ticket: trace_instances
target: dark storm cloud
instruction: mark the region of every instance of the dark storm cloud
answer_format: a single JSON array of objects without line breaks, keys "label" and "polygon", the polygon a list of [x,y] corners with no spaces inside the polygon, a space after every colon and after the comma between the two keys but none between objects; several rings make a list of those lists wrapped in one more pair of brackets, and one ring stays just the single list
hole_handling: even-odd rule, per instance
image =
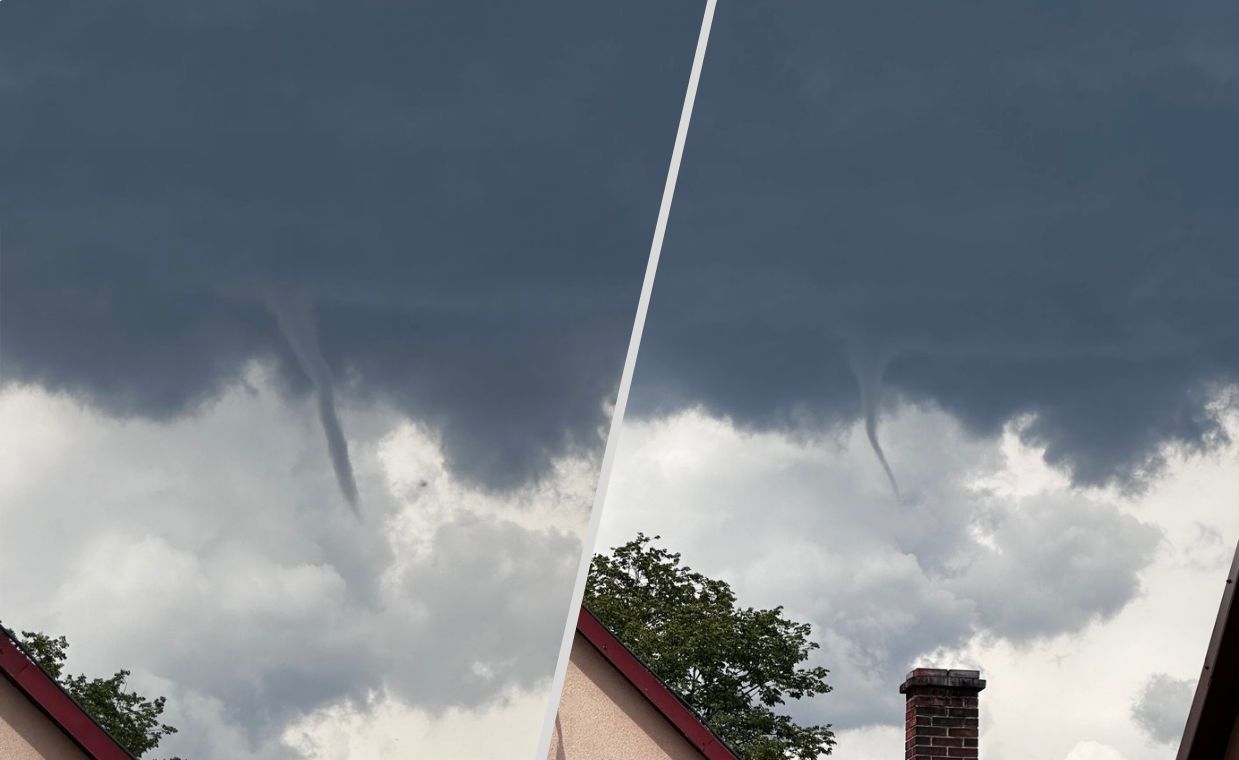
[{"label": "dark storm cloud", "polygon": [[[292,390],[317,389],[333,457],[347,496],[349,473],[331,393],[373,394],[439,426],[452,462],[467,477],[497,488],[522,482],[575,443],[591,444],[621,366],[701,12],[693,2],[481,4],[454,2],[130,2],[6,3],[0,10],[0,197],[4,291],[0,321],[4,378],[72,392],[113,413],[169,419],[213,400],[250,358],[279,357]],[[300,364],[270,305],[270,292],[304,293],[322,356]]]},{"label": "dark storm cloud", "polygon": [[[1239,10],[1231,3],[978,4],[755,2],[720,7],[636,378],[633,408],[646,413],[699,403],[753,426],[829,425],[861,418],[863,380],[879,377],[877,408],[897,397],[940,404],[976,432],[991,434],[1016,415],[1036,415],[1023,433],[1080,484],[1116,483],[1136,489],[1159,468],[1164,444],[1206,448],[1226,437],[1211,404],[1220,387],[1239,380],[1239,108]],[[856,355],[887,357],[878,368],[855,367]]]}]

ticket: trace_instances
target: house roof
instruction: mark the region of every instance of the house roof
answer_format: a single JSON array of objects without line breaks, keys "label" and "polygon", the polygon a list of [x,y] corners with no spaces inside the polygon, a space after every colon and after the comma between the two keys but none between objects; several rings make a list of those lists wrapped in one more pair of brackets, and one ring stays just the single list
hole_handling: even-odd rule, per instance
[{"label": "house roof", "polygon": [[1239,545],[1226,581],[1218,614],[1178,754],[1176,760],[1214,760],[1224,756],[1239,713],[1239,603],[1235,603],[1236,587],[1239,582]]},{"label": "house roof", "polygon": [[739,760],[726,745],[679,696],[650,671],[648,667],[591,613],[582,606],[577,623],[577,631],[648,700],[651,705],[677,729],[683,736],[709,760]]},{"label": "house roof", "polygon": [[93,760],[134,760],[133,756],[114,739],[51,677],[39,667],[7,630],[0,626],[0,673],[31,701]]}]

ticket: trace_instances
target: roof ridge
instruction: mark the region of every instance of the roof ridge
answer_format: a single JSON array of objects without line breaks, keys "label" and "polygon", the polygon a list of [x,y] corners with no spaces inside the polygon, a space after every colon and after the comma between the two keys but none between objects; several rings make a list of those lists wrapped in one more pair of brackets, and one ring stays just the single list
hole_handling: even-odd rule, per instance
[{"label": "roof ridge", "polygon": [[0,624],[0,673],[37,707],[92,760],[137,760],[108,731],[67,692],[59,682],[44,670],[21,642],[4,626]]},{"label": "roof ridge", "polygon": [[698,712],[650,670],[649,666],[582,604],[578,617],[577,629],[595,649],[633,685],[660,714],[665,718],[697,749],[709,760],[739,760],[738,756],[705,722]]}]

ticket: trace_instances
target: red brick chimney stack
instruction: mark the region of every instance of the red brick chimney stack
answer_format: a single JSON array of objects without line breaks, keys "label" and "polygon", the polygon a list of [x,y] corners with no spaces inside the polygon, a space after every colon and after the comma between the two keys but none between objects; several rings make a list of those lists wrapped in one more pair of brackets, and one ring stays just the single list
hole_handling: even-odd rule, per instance
[{"label": "red brick chimney stack", "polygon": [[943,758],[978,758],[978,694],[986,685],[979,671],[918,668],[909,673],[900,690],[906,697],[906,749],[905,760],[939,760]]}]

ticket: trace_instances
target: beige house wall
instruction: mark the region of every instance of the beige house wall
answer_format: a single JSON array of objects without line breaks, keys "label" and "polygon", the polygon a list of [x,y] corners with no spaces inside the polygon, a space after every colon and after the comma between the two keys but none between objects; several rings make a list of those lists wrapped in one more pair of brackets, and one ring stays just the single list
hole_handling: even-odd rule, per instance
[{"label": "beige house wall", "polygon": [[548,760],[700,760],[702,755],[648,700],[578,632],[574,639],[563,691],[553,732]]},{"label": "beige house wall", "polygon": [[7,760],[89,760],[88,756],[83,752],[32,702],[5,677],[0,676],[0,758]]}]

